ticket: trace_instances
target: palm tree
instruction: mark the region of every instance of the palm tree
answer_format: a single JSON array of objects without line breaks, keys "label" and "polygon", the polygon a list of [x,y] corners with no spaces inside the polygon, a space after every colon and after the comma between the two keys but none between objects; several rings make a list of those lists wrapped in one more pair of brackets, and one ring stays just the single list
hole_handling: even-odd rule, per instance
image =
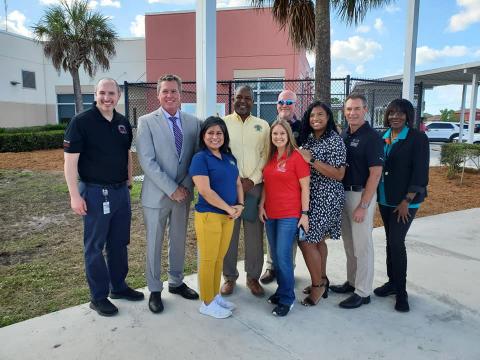
[{"label": "palm tree", "polygon": [[395,0],[276,0],[251,0],[252,6],[260,8],[267,6],[272,6],[271,10],[274,18],[279,24],[281,29],[288,29],[290,40],[295,47],[315,50],[315,97],[330,104],[331,90],[330,13],[330,7],[336,10],[339,17],[348,24],[358,24],[363,20],[368,10],[385,5]]},{"label": "palm tree", "polygon": [[99,13],[93,12],[89,9],[87,0],[75,0],[71,1],[61,0],[59,4],[48,8],[39,22],[32,28],[36,42],[42,44],[45,56],[51,59],[53,65],[57,71],[63,70],[70,73],[72,77],[76,109],[76,113],[83,111],[83,104],[80,84],[79,69],[82,65],[87,74],[93,79],[99,66],[106,72],[109,68],[109,59],[116,54],[115,45],[117,38],[117,33],[110,25],[108,18]]}]

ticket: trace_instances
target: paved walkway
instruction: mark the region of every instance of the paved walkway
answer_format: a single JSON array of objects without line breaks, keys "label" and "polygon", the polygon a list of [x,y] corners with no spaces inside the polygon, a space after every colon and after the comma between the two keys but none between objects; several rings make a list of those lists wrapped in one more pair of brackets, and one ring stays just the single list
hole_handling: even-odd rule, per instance
[{"label": "paved walkway", "polygon": [[[231,319],[217,320],[200,315],[197,310],[200,302],[185,300],[164,291],[165,313],[153,316],[147,308],[147,300],[139,303],[131,303],[121,300],[115,302],[121,311],[117,317],[104,318],[91,311],[86,304],[36,318],[0,329],[0,359],[163,359],[355,359],[480,359],[480,289],[478,279],[480,272],[480,240],[478,236],[480,208],[416,219],[408,236],[410,313],[403,314],[393,311],[394,297],[383,299],[373,296],[371,304],[352,310],[340,309],[337,304],[345,297],[333,293],[314,308],[304,308],[298,302],[286,318],[276,318],[270,314],[272,307],[264,298],[253,298],[244,286],[244,278],[239,280],[239,285],[230,299],[239,306]],[[329,276],[332,282],[343,282],[345,278],[345,259],[342,243],[329,241]],[[374,229],[376,258],[375,286],[386,280],[383,228]],[[298,298],[302,298],[301,289],[309,283],[306,268],[299,252],[296,273],[296,290]],[[189,284],[196,287],[196,275],[186,279]],[[267,294],[274,292],[274,285],[268,285]]]}]

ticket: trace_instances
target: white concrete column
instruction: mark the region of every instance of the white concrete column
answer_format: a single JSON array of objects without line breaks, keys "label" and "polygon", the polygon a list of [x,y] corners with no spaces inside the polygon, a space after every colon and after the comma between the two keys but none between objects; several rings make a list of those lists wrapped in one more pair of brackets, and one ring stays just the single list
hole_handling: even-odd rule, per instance
[{"label": "white concrete column", "polygon": [[469,125],[469,132],[468,143],[473,143],[474,130],[475,126],[475,120],[477,104],[478,84],[477,85],[478,80],[478,76],[477,73],[473,73],[472,76],[472,84],[471,99],[470,104]]},{"label": "white concrete column", "polygon": [[461,107],[460,122],[460,126],[458,140],[459,143],[462,143],[463,133],[464,121],[465,113],[465,109],[466,93],[467,85],[465,84],[463,84],[462,93]]},{"label": "white concrete column", "polygon": [[197,0],[196,17],[196,82],[197,104],[197,116],[203,120],[207,117],[216,114],[217,79],[216,78],[216,1],[206,0]]},{"label": "white concrete column", "polygon": [[402,97],[409,100],[413,103],[414,97],[415,71],[416,50],[417,42],[419,7],[420,0],[409,0],[408,7],[406,37],[405,50],[404,69],[403,78]]}]

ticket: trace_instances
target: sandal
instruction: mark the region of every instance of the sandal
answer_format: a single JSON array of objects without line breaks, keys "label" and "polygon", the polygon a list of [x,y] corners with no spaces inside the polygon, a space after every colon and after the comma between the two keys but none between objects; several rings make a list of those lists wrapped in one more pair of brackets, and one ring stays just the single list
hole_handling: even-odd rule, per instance
[{"label": "sandal", "polygon": [[[318,297],[319,298],[315,301],[311,296],[311,294],[301,301],[301,304],[307,307],[317,305],[323,295],[323,292],[322,295]],[[317,285],[313,285],[313,283],[310,287],[310,291],[313,288],[325,288],[325,284]],[[324,291],[325,293],[325,290]]]},{"label": "sandal", "polygon": [[[328,291],[330,283],[328,277],[321,277],[327,281],[324,281],[325,289],[325,291],[322,296],[324,298],[328,298]],[[302,292],[305,294],[310,294],[311,290],[311,285],[310,285],[306,287],[305,287]]]}]

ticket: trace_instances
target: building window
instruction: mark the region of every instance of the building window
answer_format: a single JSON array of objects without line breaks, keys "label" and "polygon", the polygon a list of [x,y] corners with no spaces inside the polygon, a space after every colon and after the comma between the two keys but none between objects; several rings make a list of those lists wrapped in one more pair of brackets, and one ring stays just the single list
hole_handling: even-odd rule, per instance
[{"label": "building window", "polygon": [[[75,114],[75,105],[74,94],[57,94],[57,100],[58,122],[61,123],[68,123]],[[84,110],[88,109],[92,106],[94,99],[94,94],[82,94]]]},{"label": "building window", "polygon": [[277,110],[276,108],[278,96],[284,88],[284,79],[273,78],[259,78],[255,79],[241,79],[240,82],[235,85],[236,89],[241,86],[246,85],[250,86],[254,92],[254,105],[252,109],[252,115],[259,117],[265,120],[270,124],[277,119]]},{"label": "building window", "polygon": [[24,70],[22,70],[22,78],[23,88],[27,88],[36,89],[35,72],[28,71]]}]

